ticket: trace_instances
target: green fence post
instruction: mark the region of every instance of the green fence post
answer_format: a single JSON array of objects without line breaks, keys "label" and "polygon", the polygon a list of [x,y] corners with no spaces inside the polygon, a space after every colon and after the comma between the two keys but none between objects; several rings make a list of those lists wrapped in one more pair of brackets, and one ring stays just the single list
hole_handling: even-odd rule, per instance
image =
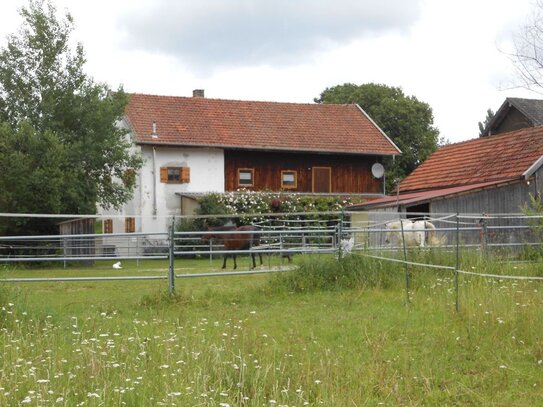
[{"label": "green fence post", "polygon": [[407,252],[405,238],[403,223],[403,221],[400,217],[400,221],[401,229],[403,246],[404,260],[404,264],[406,279],[406,294],[407,304],[411,303],[410,302],[410,294],[409,296],[410,282],[409,271],[407,261]]},{"label": "green fence post", "polygon": [[169,272],[168,276],[169,284],[169,291],[170,295],[173,295],[175,290],[175,282],[174,259],[174,248],[175,244],[174,240],[175,218],[174,216],[169,232]]},{"label": "green fence post", "polygon": [[456,217],[456,254],[455,277],[455,281],[456,301],[455,306],[456,308],[456,312],[459,312],[459,270],[460,266],[459,261],[460,260],[459,253],[459,217],[457,212]]}]

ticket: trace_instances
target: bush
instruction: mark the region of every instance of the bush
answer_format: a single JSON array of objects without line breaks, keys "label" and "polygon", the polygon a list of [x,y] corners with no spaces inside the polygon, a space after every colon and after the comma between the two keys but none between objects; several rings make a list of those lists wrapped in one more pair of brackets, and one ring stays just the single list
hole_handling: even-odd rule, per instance
[{"label": "bush", "polygon": [[[291,195],[280,193],[255,192],[246,190],[240,190],[236,192],[211,193],[199,199],[200,207],[196,213],[200,215],[221,214],[249,214],[257,216],[243,216],[231,219],[233,223],[240,225],[262,220],[265,218],[257,215],[269,213],[336,212],[341,210],[344,206],[360,202],[362,198],[355,198],[338,196],[332,197]],[[218,226],[226,223],[224,219],[208,218],[206,224],[212,226]],[[309,214],[297,217],[302,218],[309,220],[316,219],[323,219],[323,216]],[[204,220],[199,219],[194,222],[199,226],[203,227]]]}]

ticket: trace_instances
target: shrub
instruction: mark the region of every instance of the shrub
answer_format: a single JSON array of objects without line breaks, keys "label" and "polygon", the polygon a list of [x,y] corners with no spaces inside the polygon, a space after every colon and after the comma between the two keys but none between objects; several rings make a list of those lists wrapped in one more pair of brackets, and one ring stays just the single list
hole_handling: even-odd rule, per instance
[{"label": "shrub", "polygon": [[[243,216],[232,219],[235,224],[248,224],[255,221],[263,220],[263,217],[257,215],[269,213],[335,212],[340,211],[345,205],[361,202],[361,198],[322,196],[306,196],[277,193],[256,192],[245,190],[240,190],[235,192],[217,193],[211,193],[199,199],[200,208],[196,211],[199,215],[222,214],[249,214],[257,216]],[[205,220],[209,226],[221,225],[225,223],[225,219],[209,218]],[[322,216],[308,214],[297,218],[303,218],[308,220],[322,218]]]}]

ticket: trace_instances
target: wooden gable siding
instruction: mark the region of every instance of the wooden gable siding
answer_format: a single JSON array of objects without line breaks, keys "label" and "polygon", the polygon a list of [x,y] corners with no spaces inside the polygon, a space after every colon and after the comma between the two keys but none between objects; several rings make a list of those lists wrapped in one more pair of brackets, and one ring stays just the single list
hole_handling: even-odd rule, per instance
[{"label": "wooden gable siding", "polygon": [[533,125],[529,119],[522,113],[514,107],[511,107],[506,116],[498,125],[490,130],[492,135],[494,135],[512,131],[517,130],[528,127],[532,127]]},{"label": "wooden gable siding", "polygon": [[262,190],[281,191],[281,171],[289,170],[296,171],[297,177],[297,186],[293,189],[289,188],[288,192],[313,192],[313,183],[312,176],[314,167],[331,167],[330,193],[382,193],[382,180],[375,179],[371,173],[371,166],[376,162],[376,158],[372,156],[331,155],[323,154],[260,152],[255,151],[225,150],[225,185],[226,191],[234,191],[239,189],[238,180],[238,169],[254,169],[254,177],[252,190]]}]

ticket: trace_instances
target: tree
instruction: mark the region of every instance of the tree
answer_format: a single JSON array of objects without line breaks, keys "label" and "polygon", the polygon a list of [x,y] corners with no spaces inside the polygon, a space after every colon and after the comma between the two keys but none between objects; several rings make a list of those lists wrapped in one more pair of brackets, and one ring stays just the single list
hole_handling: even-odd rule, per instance
[{"label": "tree", "polygon": [[406,96],[400,88],[373,83],[358,85],[348,83],[326,89],[314,102],[321,103],[357,103],[393,141],[402,151],[402,155],[393,160],[389,158],[385,164],[387,183],[387,189],[390,190],[394,187],[396,182],[404,178],[438,148],[439,141],[439,131],[433,124],[433,115],[431,107],[413,96]]},{"label": "tree", "polygon": [[486,113],[486,116],[484,122],[478,122],[479,131],[479,135],[481,136],[483,135],[484,131],[488,125],[492,120],[494,118],[495,112],[491,111],[493,110],[489,108]]},{"label": "tree", "polygon": [[[0,207],[3,212],[12,213],[59,213],[62,209],[62,193],[65,182],[64,166],[66,161],[66,150],[55,135],[49,131],[38,133],[26,120],[16,129],[11,128],[7,123],[0,124],[0,188]],[[55,227],[54,221],[50,219],[24,218],[2,218],[0,225],[0,234],[5,235],[17,234],[26,229],[41,233],[47,233]]]},{"label": "tree", "polygon": [[533,12],[528,21],[520,30],[518,34],[513,39],[515,49],[511,56],[519,77],[523,83],[524,87],[541,93],[543,90],[543,0],[535,0]]},{"label": "tree", "polygon": [[[131,197],[134,185],[133,178],[124,176],[129,171],[138,170],[142,164],[141,157],[130,152],[130,144],[126,136],[126,131],[117,125],[124,113],[127,97],[122,88],[112,91],[106,84],[98,83],[84,73],[85,55],[80,43],[73,49],[69,41],[74,25],[69,13],[59,20],[53,5],[48,0],[30,0],[27,6],[20,9],[23,22],[18,33],[8,36],[7,45],[0,50],[0,122],[2,130],[0,144],[12,148],[14,143],[19,144],[18,154],[23,163],[31,163],[55,153],[51,159],[42,162],[42,168],[30,165],[17,169],[9,169],[9,175],[23,186],[42,184],[41,190],[49,191],[45,200],[37,194],[28,194],[20,188],[12,188],[10,201],[0,200],[0,211],[4,212],[8,210],[20,212],[23,199],[28,210],[50,213],[92,214],[96,212],[96,205],[118,208]],[[0,168],[16,167],[11,153],[4,151],[0,156]],[[51,149],[44,149],[44,141]],[[62,177],[57,177],[60,170]]]}]

